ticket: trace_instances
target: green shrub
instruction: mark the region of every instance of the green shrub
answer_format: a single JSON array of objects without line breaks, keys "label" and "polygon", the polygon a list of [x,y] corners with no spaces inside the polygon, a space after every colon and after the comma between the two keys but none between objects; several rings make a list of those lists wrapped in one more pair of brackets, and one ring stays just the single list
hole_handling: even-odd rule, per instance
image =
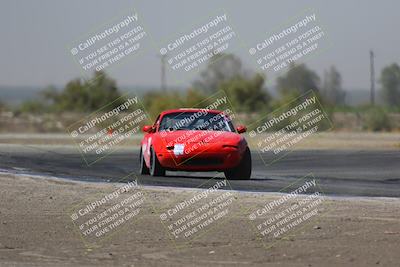
[{"label": "green shrub", "polygon": [[363,128],[367,130],[374,131],[382,131],[387,130],[387,131],[391,129],[391,124],[388,116],[386,111],[381,108],[375,107],[371,108],[365,112],[365,116],[363,116]]}]

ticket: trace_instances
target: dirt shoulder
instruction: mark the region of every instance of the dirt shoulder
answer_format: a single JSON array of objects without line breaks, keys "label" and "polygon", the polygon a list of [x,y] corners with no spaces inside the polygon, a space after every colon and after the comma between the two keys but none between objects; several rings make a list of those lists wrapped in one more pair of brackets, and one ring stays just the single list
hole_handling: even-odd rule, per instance
[{"label": "dirt shoulder", "polygon": [[[115,189],[115,185],[74,182],[8,174],[0,174],[0,266],[7,266],[198,266],[335,266],[340,265],[363,266],[396,266],[400,260],[399,248],[400,228],[400,199],[368,199],[364,198],[342,199],[333,198],[325,199],[323,203],[324,213],[314,218],[294,233],[267,243],[262,241],[251,226],[246,212],[233,211],[227,215],[223,222],[193,241],[185,243],[177,247],[171,240],[170,235],[160,219],[159,208],[168,203],[181,200],[193,193],[193,190],[145,188],[146,200],[141,207],[140,219],[126,225],[110,237],[94,246],[86,246],[70,217],[69,209],[85,200],[97,198]],[[279,198],[279,194],[236,193],[233,197],[245,211]]]}]

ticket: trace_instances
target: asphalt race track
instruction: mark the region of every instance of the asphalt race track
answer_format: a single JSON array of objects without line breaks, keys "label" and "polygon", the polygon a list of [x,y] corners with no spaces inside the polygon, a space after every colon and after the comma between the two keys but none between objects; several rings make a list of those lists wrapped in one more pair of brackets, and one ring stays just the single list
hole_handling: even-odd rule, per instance
[{"label": "asphalt race track", "polygon": [[[354,151],[348,150],[326,151],[295,151],[271,165],[266,166],[258,153],[252,153],[253,163],[252,179],[247,181],[243,180],[230,181],[231,189],[245,191],[270,192],[276,192],[296,181],[300,178],[311,173],[317,178],[320,186],[326,195],[400,197],[400,151]],[[74,147],[11,145],[0,145],[0,168],[4,171],[52,176],[85,181],[117,181],[129,174],[138,172],[138,150],[134,148],[119,150],[90,166],[86,165],[80,153]],[[203,173],[167,172],[167,177],[155,177],[138,175],[139,183],[146,185],[195,188],[209,179],[221,174],[210,172]],[[264,155],[265,159],[272,158],[272,155]]]}]

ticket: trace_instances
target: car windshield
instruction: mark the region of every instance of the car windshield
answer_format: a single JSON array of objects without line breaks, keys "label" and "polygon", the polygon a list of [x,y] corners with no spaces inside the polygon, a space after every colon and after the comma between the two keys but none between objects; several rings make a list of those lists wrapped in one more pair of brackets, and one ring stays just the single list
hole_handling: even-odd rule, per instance
[{"label": "car windshield", "polygon": [[200,112],[195,111],[193,112],[182,112],[172,113],[164,115],[160,124],[159,131],[166,131],[189,130],[204,130],[223,131],[234,132],[234,128],[232,123],[229,118],[222,113],[212,113],[204,111]]}]

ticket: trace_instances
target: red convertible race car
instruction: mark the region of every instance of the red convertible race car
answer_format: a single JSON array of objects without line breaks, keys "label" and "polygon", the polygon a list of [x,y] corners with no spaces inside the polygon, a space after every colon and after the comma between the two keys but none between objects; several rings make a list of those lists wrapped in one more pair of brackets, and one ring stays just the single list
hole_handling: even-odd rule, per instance
[{"label": "red convertible race car", "polygon": [[175,171],[215,171],[224,172],[227,179],[250,179],[251,173],[251,154],[247,143],[244,137],[239,134],[246,132],[246,127],[242,126],[234,127],[230,116],[225,112],[217,110],[199,109],[185,109],[166,110],[159,114],[153,126],[147,125],[142,128],[145,135],[141,142],[140,157],[140,173],[155,176],[165,176],[166,170]]}]

